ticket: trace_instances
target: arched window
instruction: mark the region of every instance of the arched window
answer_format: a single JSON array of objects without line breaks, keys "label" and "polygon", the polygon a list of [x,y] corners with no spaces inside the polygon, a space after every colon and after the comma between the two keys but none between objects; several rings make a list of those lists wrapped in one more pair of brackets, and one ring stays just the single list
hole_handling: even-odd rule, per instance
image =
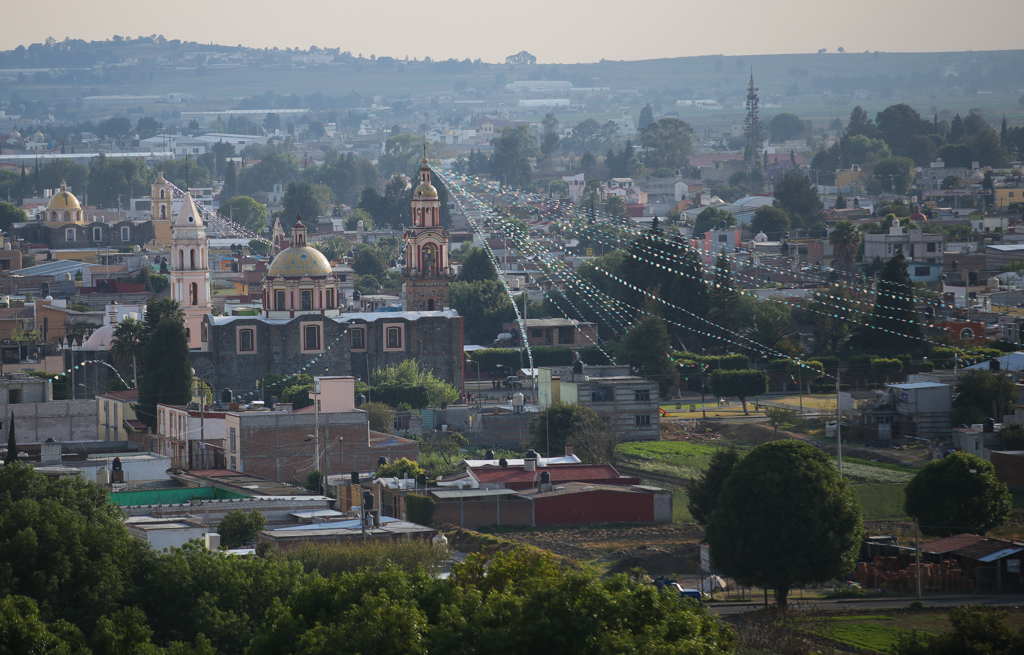
[{"label": "arched window", "polygon": [[960,332],[960,339],[974,339],[974,334],[972,328],[963,328]]},{"label": "arched window", "polygon": [[190,269],[195,271],[196,265],[195,251],[194,249],[190,249]]},{"label": "arched window", "polygon": [[187,341],[190,341],[190,329],[187,327],[185,328],[186,332],[186,337]]},{"label": "arched window", "polygon": [[71,212],[69,211],[65,211],[63,217],[65,222],[67,222],[71,220]]},{"label": "arched window", "polygon": [[185,269],[184,268],[184,253],[183,249],[179,251],[179,270]]},{"label": "arched window", "polygon": [[165,189],[161,188],[160,193],[160,198],[163,199],[165,198]]},{"label": "arched window", "polygon": [[189,294],[190,304],[194,306],[198,304],[198,284],[194,282],[190,284],[189,290]]},{"label": "arched window", "polygon": [[160,210],[160,218],[162,219],[166,219],[166,206],[161,205]]},{"label": "arched window", "polygon": [[54,211],[53,211],[51,215],[51,220],[54,221],[58,221],[58,212]]},{"label": "arched window", "polygon": [[201,269],[205,267],[206,258],[205,257],[205,251],[202,247],[200,250],[200,259],[199,257],[200,269]]}]

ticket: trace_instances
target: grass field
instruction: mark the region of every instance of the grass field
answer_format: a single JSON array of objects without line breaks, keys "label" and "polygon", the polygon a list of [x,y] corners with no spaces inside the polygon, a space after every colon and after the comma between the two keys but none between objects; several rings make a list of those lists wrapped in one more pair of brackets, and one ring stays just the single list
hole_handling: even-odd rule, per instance
[{"label": "grass field", "polygon": [[861,505],[862,516],[864,520],[890,520],[907,519],[903,509],[905,484],[862,484],[852,486],[857,494]]},{"label": "grass field", "polygon": [[673,523],[690,523],[695,522],[687,507],[688,503],[688,497],[685,490],[677,489],[673,491]]},{"label": "grass field", "polygon": [[842,463],[844,476],[852,482],[867,483],[904,483],[910,481],[916,473],[916,470],[898,465],[844,457]]},{"label": "grass field", "polygon": [[713,455],[720,447],[677,441],[664,441],[662,442],[637,442],[621,444],[616,453],[631,465],[644,470],[673,476],[685,479],[691,479],[707,468]]}]

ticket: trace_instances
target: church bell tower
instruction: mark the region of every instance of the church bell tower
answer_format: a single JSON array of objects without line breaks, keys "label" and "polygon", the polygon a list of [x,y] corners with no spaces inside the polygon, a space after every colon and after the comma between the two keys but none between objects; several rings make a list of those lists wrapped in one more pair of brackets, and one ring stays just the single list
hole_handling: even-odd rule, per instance
[{"label": "church bell tower", "polygon": [[424,155],[419,172],[419,184],[416,188],[411,202],[412,216],[412,227],[405,232],[406,249],[403,273],[405,284],[405,310],[410,311],[439,311],[450,307],[449,285],[451,278],[448,256],[449,234],[441,225],[441,208],[437,190],[431,183],[431,174],[427,159]]}]

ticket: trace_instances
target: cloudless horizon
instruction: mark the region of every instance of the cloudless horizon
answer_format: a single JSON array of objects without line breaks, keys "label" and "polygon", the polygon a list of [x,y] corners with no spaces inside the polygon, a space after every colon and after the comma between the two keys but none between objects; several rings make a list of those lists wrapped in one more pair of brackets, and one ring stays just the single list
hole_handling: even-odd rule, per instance
[{"label": "cloudless horizon", "polygon": [[602,60],[638,60],[709,55],[740,56],[813,53],[822,48],[833,54],[841,46],[848,53],[868,51],[907,52],[983,51],[1024,49],[1020,26],[1024,16],[1024,0],[992,0],[979,7],[964,6],[959,0],[912,0],[898,4],[888,0],[863,0],[858,4],[824,3],[819,0],[740,0],[705,6],[662,0],[567,2],[528,0],[507,3],[484,0],[395,1],[386,3],[316,0],[288,3],[253,0],[244,4],[225,0],[182,0],[168,5],[109,0],[90,5],[68,0],[42,0],[32,5],[31,19],[20,20],[15,29],[0,30],[0,49],[6,50],[54,39],[106,40],[115,35],[130,37],[161,35],[168,39],[257,48],[338,48],[356,55],[443,59],[475,59],[502,64],[507,56],[527,49],[542,64],[588,63]]}]

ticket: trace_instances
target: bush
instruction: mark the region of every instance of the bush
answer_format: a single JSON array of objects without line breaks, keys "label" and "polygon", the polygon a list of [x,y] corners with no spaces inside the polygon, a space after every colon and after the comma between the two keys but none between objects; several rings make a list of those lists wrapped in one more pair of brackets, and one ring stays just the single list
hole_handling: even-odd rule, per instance
[{"label": "bush", "polygon": [[934,370],[935,366],[934,362],[926,360],[919,363],[917,367],[919,372],[924,373],[931,372]]},{"label": "bush", "polygon": [[221,546],[229,549],[239,548],[256,540],[259,531],[266,527],[266,520],[262,512],[256,510],[249,512],[241,510],[234,510],[226,514],[219,524],[217,531],[221,537]]},{"label": "bush", "polygon": [[407,519],[411,522],[422,525],[429,525],[432,523],[435,501],[430,497],[414,494],[406,495],[407,515]]}]

